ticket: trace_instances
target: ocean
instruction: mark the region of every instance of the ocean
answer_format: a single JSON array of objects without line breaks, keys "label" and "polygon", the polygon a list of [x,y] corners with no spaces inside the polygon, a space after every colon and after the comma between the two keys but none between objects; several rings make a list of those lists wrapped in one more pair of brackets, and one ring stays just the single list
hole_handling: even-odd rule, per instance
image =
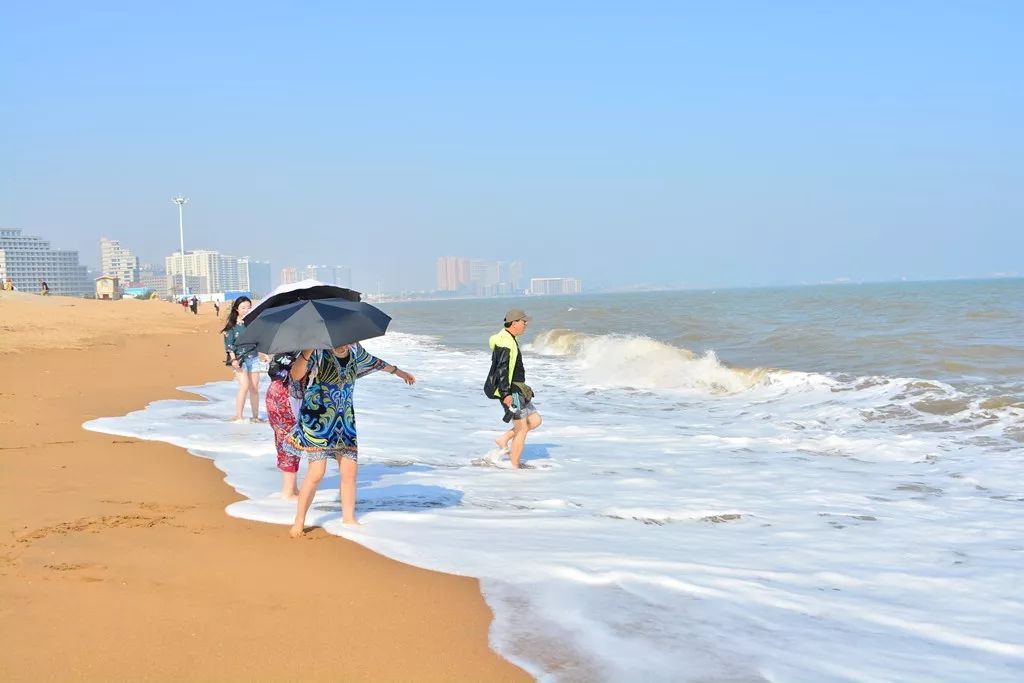
[{"label": "ocean", "polygon": [[[427,301],[382,305],[395,318],[388,336],[365,342],[367,350],[418,375],[415,388],[381,373],[360,380],[356,393],[361,455],[359,503],[362,527],[341,526],[336,471],[325,479],[307,521],[406,563],[477,578],[495,615],[490,638],[495,649],[543,681],[1024,681],[1024,448],[1024,279],[588,295],[516,299]],[[158,401],[135,413],[93,420],[86,429],[173,443],[212,460],[245,499],[228,507],[228,515],[290,525],[295,506],[276,497],[280,484],[267,425],[230,425],[235,384],[227,381],[188,388],[206,399]],[[533,318],[522,340],[527,375],[545,424],[528,439],[522,470],[512,470],[494,447],[502,411],[481,390],[489,364],[488,339],[510,307],[523,307]]]}]

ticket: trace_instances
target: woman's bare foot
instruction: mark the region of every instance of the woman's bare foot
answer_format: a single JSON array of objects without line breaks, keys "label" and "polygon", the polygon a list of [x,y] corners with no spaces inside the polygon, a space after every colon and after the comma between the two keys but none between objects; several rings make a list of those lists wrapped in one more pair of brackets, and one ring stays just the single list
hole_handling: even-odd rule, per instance
[{"label": "woman's bare foot", "polygon": [[287,501],[293,501],[297,500],[299,494],[298,490],[292,492],[288,492],[282,491],[280,494],[281,499]]},{"label": "woman's bare foot", "polygon": [[233,418],[229,421],[235,424],[246,424],[249,422],[240,416],[237,416]]},{"label": "woman's bare foot", "polygon": [[502,437],[497,437],[494,441],[500,450],[505,451],[509,450],[508,441],[502,442]]},{"label": "woman's bare foot", "polygon": [[343,524],[351,526],[360,526],[360,523],[355,517],[347,519],[343,519],[342,522]]},{"label": "woman's bare foot", "polygon": [[302,537],[304,534],[304,529],[303,525],[293,525],[289,531],[289,536],[294,539]]},{"label": "woman's bare foot", "polygon": [[264,422],[263,420],[257,417],[255,417],[248,420],[252,423],[260,423]]}]

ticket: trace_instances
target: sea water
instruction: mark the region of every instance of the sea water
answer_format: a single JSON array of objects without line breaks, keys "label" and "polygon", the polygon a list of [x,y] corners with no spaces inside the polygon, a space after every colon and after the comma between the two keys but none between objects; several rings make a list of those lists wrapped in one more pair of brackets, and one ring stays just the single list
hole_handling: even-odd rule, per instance
[{"label": "sea water", "polygon": [[[415,388],[381,372],[360,380],[355,393],[360,445],[359,528],[340,525],[337,468],[330,468],[306,521],[405,563],[477,578],[495,614],[490,641],[497,650],[544,681],[1019,681],[1024,679],[1024,287],[1020,280],[424,302],[389,305],[393,332],[365,343],[369,351],[416,374]],[[212,460],[244,499],[227,507],[231,516],[290,525],[295,505],[282,500],[269,426],[231,424],[235,386],[226,381],[185,388],[204,399],[159,401],[126,416],[93,420],[87,429],[173,443]],[[499,407],[481,389],[490,359],[486,341],[511,306],[526,308],[533,318],[522,340],[527,373],[545,423],[528,439],[522,470],[512,470],[492,441],[504,428]]]}]

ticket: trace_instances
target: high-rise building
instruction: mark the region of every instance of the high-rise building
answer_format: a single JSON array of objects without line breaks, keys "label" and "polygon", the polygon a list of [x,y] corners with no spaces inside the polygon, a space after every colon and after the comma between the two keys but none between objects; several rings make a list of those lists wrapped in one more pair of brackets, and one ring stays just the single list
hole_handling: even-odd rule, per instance
[{"label": "high-rise building", "polygon": [[508,282],[512,291],[521,293],[523,286],[523,278],[524,270],[522,261],[512,261],[507,268],[507,273],[501,280]]},{"label": "high-rise building", "polygon": [[436,269],[437,277],[436,284],[439,291],[455,292],[463,288],[470,283],[470,259],[452,256],[444,256],[437,259]]},{"label": "high-rise building", "polygon": [[281,269],[280,274],[280,284],[291,284],[299,281],[299,274],[297,268],[288,266]]},{"label": "high-rise building", "polygon": [[105,237],[100,239],[101,273],[108,276],[117,277],[121,287],[130,287],[138,283],[140,275],[140,266],[139,259],[128,249],[122,246],[119,240],[109,239]]},{"label": "high-rise building", "polygon": [[39,237],[23,235],[21,229],[0,229],[0,282],[10,277],[16,289],[33,292],[39,291],[41,281],[45,280],[52,294],[76,296],[90,296],[94,294],[94,282],[89,278],[86,266],[80,264],[78,251],[51,249],[50,242]]},{"label": "high-rise building", "polygon": [[254,296],[261,297],[273,290],[271,279],[271,266],[269,261],[260,261],[251,259],[247,257],[237,259],[239,290],[251,292]]},{"label": "high-rise building", "polygon": [[561,295],[578,294],[582,292],[582,286],[581,282],[578,278],[564,277],[551,277],[547,278],[532,278],[530,281],[530,293],[536,295]]},{"label": "high-rise building", "polygon": [[179,251],[165,258],[166,271],[172,294],[181,294],[181,275],[184,268],[188,294],[209,294],[244,289],[240,274],[239,258],[208,250],[185,251],[184,259]]},{"label": "high-rise building", "polygon": [[350,266],[336,265],[306,265],[304,277],[307,279],[314,279],[327,284],[350,288],[352,281],[352,272]]},{"label": "high-rise building", "polygon": [[460,292],[481,296],[493,296],[513,294],[522,290],[523,264],[519,261],[508,262],[450,256],[445,256],[437,259],[437,287],[438,291]]},{"label": "high-rise building", "polygon": [[[150,263],[140,263],[138,282],[139,286],[153,290],[159,296],[165,298],[171,295],[172,288],[168,282],[168,276],[164,270]],[[180,289],[180,275],[178,278],[178,285]]]}]

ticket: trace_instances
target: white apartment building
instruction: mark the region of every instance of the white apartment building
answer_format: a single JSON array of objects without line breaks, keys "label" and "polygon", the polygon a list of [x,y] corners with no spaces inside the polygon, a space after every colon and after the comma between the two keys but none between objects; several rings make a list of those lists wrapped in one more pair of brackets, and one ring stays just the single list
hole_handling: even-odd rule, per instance
[{"label": "white apartment building", "polygon": [[128,249],[122,246],[119,240],[110,239],[103,237],[100,241],[101,265],[101,273],[108,276],[117,277],[122,287],[128,287],[140,281],[140,266],[139,259]]},{"label": "white apartment building", "polygon": [[39,237],[23,235],[21,229],[3,228],[0,232],[0,281],[10,278],[17,289],[27,292],[39,292],[41,281],[46,280],[52,294],[75,296],[90,296],[94,294],[94,283],[88,274],[86,266],[80,265],[78,251],[51,249],[50,242]]},{"label": "white apartment building", "polygon": [[545,278],[531,278],[530,283],[530,293],[534,295],[563,295],[578,294],[582,292],[582,286],[581,282],[578,278],[566,277],[549,277]]},{"label": "white apartment building", "polygon": [[186,285],[189,290],[188,294],[209,294],[238,289],[238,274],[237,259],[226,257],[219,252],[210,250],[185,251],[184,258],[179,251],[165,258],[165,270],[172,295],[181,296],[181,277],[183,270],[186,276]]},{"label": "white apartment building", "polygon": [[326,284],[334,285],[351,289],[352,277],[351,267],[339,265],[307,265],[305,269],[305,278],[318,280]]},{"label": "white apartment building", "polygon": [[172,296],[181,296],[181,276],[183,267],[186,275],[186,285],[189,294],[210,295],[231,291],[248,291],[259,297],[272,290],[270,262],[253,260],[248,257],[239,258],[211,250],[186,251],[184,259],[179,251],[165,258],[167,284]]}]

